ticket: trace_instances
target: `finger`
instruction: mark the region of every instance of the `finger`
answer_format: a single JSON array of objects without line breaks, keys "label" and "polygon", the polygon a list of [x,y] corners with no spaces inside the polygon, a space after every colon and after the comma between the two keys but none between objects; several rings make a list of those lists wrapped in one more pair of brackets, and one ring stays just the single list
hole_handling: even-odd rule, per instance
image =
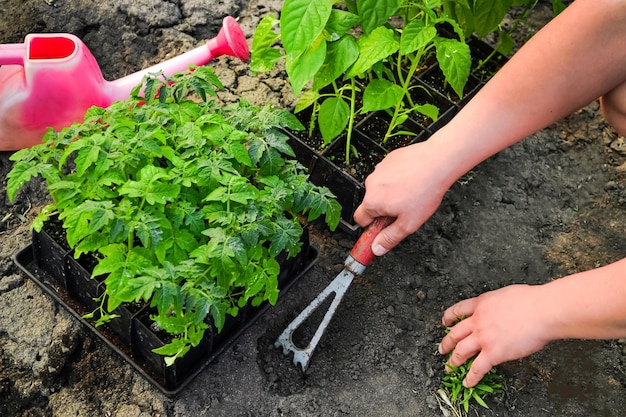
[{"label": "finger", "polygon": [[448,359],[447,363],[455,367],[459,367],[460,366],[471,358],[475,356],[480,350],[480,345],[477,341],[476,338],[471,335],[460,341],[454,348],[451,355]]},{"label": "finger", "polygon": [[414,231],[406,226],[402,219],[396,219],[393,223],[384,229],[377,235],[372,244],[372,251],[377,256],[381,256],[385,254],[396,246],[405,238]]},{"label": "finger", "polygon": [[447,327],[451,327],[459,320],[472,316],[474,312],[476,304],[476,297],[460,301],[450,307],[444,311],[442,318],[442,324]]},{"label": "finger", "polygon": [[440,354],[444,355],[450,352],[464,339],[469,336],[472,332],[472,324],[469,319],[461,322],[452,327],[449,331],[442,339],[439,345],[438,349]]},{"label": "finger", "polygon": [[376,217],[380,217],[378,213],[372,210],[366,208],[364,204],[360,204],[354,212],[353,217],[354,221],[362,227],[364,228],[368,226]]},{"label": "finger", "polygon": [[484,376],[491,370],[494,365],[490,361],[488,356],[485,352],[481,352],[474,360],[462,384],[466,387],[472,387],[479,383]]}]

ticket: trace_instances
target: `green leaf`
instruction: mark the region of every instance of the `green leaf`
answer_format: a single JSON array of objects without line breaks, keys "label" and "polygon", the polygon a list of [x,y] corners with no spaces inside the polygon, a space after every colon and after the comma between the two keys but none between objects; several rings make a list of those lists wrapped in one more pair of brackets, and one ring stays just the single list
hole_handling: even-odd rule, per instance
[{"label": "green leaf", "polygon": [[553,16],[554,17],[555,17],[559,14],[566,9],[567,6],[565,4],[562,0],[552,0]]},{"label": "green leaf", "polygon": [[[134,220],[134,230],[144,248],[157,249],[156,253],[159,254],[159,243],[171,233],[171,226],[168,220],[162,212],[155,210],[146,209],[146,211],[140,213]],[[167,236],[163,235],[167,232]]]},{"label": "green leaf", "polygon": [[285,161],[281,154],[277,150],[273,148],[269,148],[266,152],[264,152],[260,161],[262,165],[260,171],[261,175],[268,176],[277,174],[284,165]]},{"label": "green leaf", "polygon": [[273,47],[279,36],[277,33],[273,32],[272,28],[280,22],[272,13],[262,19],[257,26],[254,32],[251,50],[250,67],[252,71],[256,73],[269,71],[283,55],[278,48]]},{"label": "green leaf", "polygon": [[318,90],[336,80],[355,62],[359,55],[359,48],[355,39],[351,36],[345,36],[336,41],[328,43],[325,61],[318,71],[314,78],[313,89]]},{"label": "green leaf", "polygon": [[490,386],[486,384],[480,383],[473,387],[477,390],[484,391],[484,392],[493,393],[494,391],[494,389]]},{"label": "green leaf", "polygon": [[394,30],[386,27],[378,27],[369,34],[363,35],[359,38],[358,43],[360,54],[357,60],[347,72],[346,77],[351,78],[370,70],[374,64],[391,55],[398,51],[399,47],[399,42],[396,38],[397,36]]},{"label": "green leaf", "polygon": [[96,253],[98,249],[110,243],[107,234],[99,232],[95,232],[88,235],[77,244],[74,248],[74,257],[78,259],[81,255],[86,254]]},{"label": "green leaf", "polygon": [[315,75],[324,63],[327,48],[326,41],[320,37],[317,42],[312,43],[310,46],[299,54],[294,56],[287,56],[286,61],[286,70],[295,95],[299,94],[302,89]]},{"label": "green leaf", "polygon": [[329,41],[333,42],[342,37],[357,25],[361,20],[360,16],[340,9],[333,8],[330,16],[327,22],[325,29],[328,34]]},{"label": "green leaf", "polygon": [[298,244],[302,231],[302,230],[297,220],[291,220],[284,218],[280,218],[276,221],[274,232],[271,239],[270,248],[270,255],[276,257],[281,251],[286,250],[292,252]]},{"label": "green leaf", "polygon": [[414,20],[407,24],[402,32],[399,50],[401,55],[406,55],[416,51],[422,48],[426,48],[429,43],[433,42],[433,41],[437,35],[437,29],[433,26],[426,27],[424,22],[421,20]]},{"label": "green leaf", "polygon": [[442,4],[442,0],[424,0],[424,7],[428,9],[433,9],[441,6]]},{"label": "green leaf", "polygon": [[63,220],[63,225],[66,230],[67,243],[72,247],[87,236],[105,227],[114,219],[113,204],[111,201],[102,201],[100,202],[87,200],[79,204],[75,207],[66,209],[59,215],[59,219]]},{"label": "green leaf", "polygon": [[[175,260],[184,260],[188,258],[188,254],[196,248],[199,244],[194,234],[186,229],[182,228],[180,229],[174,229],[170,239],[172,239],[172,246],[174,251],[171,257]],[[181,249],[177,254],[176,248]]]},{"label": "green leaf", "polygon": [[497,51],[504,55],[508,55],[513,52],[514,44],[513,38],[506,32],[499,30],[498,33],[499,42],[496,48]]},{"label": "green leaf", "polygon": [[348,123],[350,113],[350,109],[347,103],[342,99],[338,97],[330,97],[321,104],[318,117],[320,130],[326,143],[330,142],[342,132],[344,131]]},{"label": "green leaf", "polygon": [[91,212],[91,218],[89,230],[89,233],[93,233],[97,231],[105,228],[114,218],[114,214],[112,209],[113,205],[110,201],[105,201],[94,204],[95,206]]},{"label": "green leaf", "polygon": [[251,159],[249,155],[248,150],[244,144],[240,142],[233,143],[228,143],[223,146],[224,150],[234,157],[236,161],[245,166],[252,167],[253,165]]},{"label": "green leaf", "polygon": [[45,222],[47,222],[54,213],[56,209],[56,205],[45,205],[41,210],[33,221],[31,225],[31,230],[38,232],[42,230]]},{"label": "green leaf", "polygon": [[[160,316],[167,317],[172,311],[181,316],[184,299],[180,286],[178,282],[167,280],[161,280],[154,293],[151,305],[157,307]],[[164,323],[166,320],[160,320],[160,323]]]},{"label": "green leaf", "polygon": [[460,27],[463,28],[464,35],[467,37],[471,35],[474,31],[474,15],[468,0],[443,0],[443,6],[445,14],[457,22]]},{"label": "green leaf", "polygon": [[285,0],[281,12],[280,21],[282,41],[288,59],[293,59],[311,47],[311,46],[321,34],[330,16],[332,8],[333,1],[329,0]]},{"label": "green leaf", "polygon": [[[265,286],[265,292],[263,295],[262,300],[267,300],[271,305],[275,305],[278,300],[278,296],[280,292],[278,289],[278,282],[275,278],[271,280],[268,280]],[[279,270],[278,264],[275,260],[271,259],[266,259],[263,263],[263,268],[270,276],[274,277],[278,276]],[[258,305],[257,297],[253,300],[252,305]]]},{"label": "green leaf", "polygon": [[246,205],[250,201],[255,199],[258,191],[252,184],[250,184],[246,178],[234,176],[230,176],[224,187],[216,188],[204,198],[204,201],[237,202]]},{"label": "green leaf", "polygon": [[80,176],[84,175],[88,168],[89,168],[97,162],[100,154],[100,147],[96,146],[86,146],[81,148],[77,155],[75,159],[76,169],[76,173]]},{"label": "green leaf", "polygon": [[170,343],[158,348],[153,349],[152,351],[157,354],[165,356],[164,360],[167,366],[172,366],[177,358],[184,356],[190,348],[190,346],[187,340],[176,338],[171,341]]},{"label": "green leaf", "polygon": [[478,38],[481,39],[490,32],[497,30],[498,26],[510,8],[512,0],[501,0],[497,1],[487,0],[474,0],[473,4],[474,18],[474,29]]},{"label": "green leaf", "polygon": [[471,389],[469,389],[464,391],[464,395],[462,400],[461,401],[462,406],[463,404],[463,408],[466,413],[469,411],[469,400],[471,397]]},{"label": "green leaf", "polygon": [[107,302],[107,310],[112,311],[125,302],[133,301],[133,298],[129,298],[132,294],[127,293],[126,290],[129,286],[131,281],[135,276],[138,270],[145,268],[149,265],[149,261],[137,252],[135,251],[126,252],[124,245],[110,245],[109,247],[103,248],[106,254],[94,268],[92,275],[97,276],[107,274],[106,278],[104,282],[106,286]]},{"label": "green leaf", "polygon": [[126,195],[132,198],[139,198],[144,199],[148,204],[153,205],[158,204],[162,205],[175,199],[180,192],[180,185],[161,182],[161,180],[168,181],[172,179],[165,169],[149,165],[144,167],[138,173],[139,181],[129,181],[121,186],[119,190],[120,195]]},{"label": "green leaf", "polygon": [[247,283],[246,288],[245,294],[248,298],[252,297],[256,295],[264,289],[267,277],[266,278],[265,274],[260,273],[260,274],[254,276],[252,280]]},{"label": "green leaf", "polygon": [[451,86],[459,97],[463,98],[463,91],[471,70],[471,56],[469,47],[465,42],[461,42],[453,39],[440,38],[436,38],[435,42],[436,48],[436,56],[446,80]]},{"label": "green leaf", "polygon": [[295,157],[293,150],[288,143],[288,137],[276,131],[271,131],[266,133],[265,140],[268,146],[278,151],[284,155]]},{"label": "green leaf", "polygon": [[360,112],[365,113],[378,110],[388,109],[398,104],[404,95],[404,90],[398,85],[389,81],[381,79],[373,79],[365,88],[363,96],[363,105]]},{"label": "green leaf", "polygon": [[[326,200],[326,203],[323,209],[325,214],[325,220],[330,230],[334,231],[338,225],[340,221],[342,208],[340,204],[333,198],[335,198],[333,195],[332,199]],[[310,215],[309,218],[313,217],[314,220],[316,217]]]},{"label": "green leaf", "polygon": [[19,161],[14,164],[12,169],[7,176],[7,195],[10,201],[13,202],[18,190],[33,178],[38,176],[42,172],[47,172],[56,178],[58,178],[58,174],[51,174],[55,171],[53,166],[49,164],[43,164],[39,165],[21,161]]},{"label": "green leaf", "polygon": [[428,103],[420,105],[418,105],[414,106],[411,110],[418,113],[428,117],[435,121],[438,119],[439,108],[436,106],[432,104]]},{"label": "green leaf", "polygon": [[388,20],[399,8],[402,3],[402,0],[357,0],[356,3],[358,12],[361,17],[361,24],[365,33],[368,34],[375,30]]},{"label": "green leaf", "polygon": [[298,99],[295,106],[294,113],[298,113],[314,104],[321,96],[318,91],[314,90],[309,90],[304,92]]},{"label": "green leaf", "polygon": [[123,299],[137,302],[150,300],[153,294],[155,289],[159,286],[159,282],[152,277],[148,276],[137,276],[131,280],[122,288],[117,292],[117,296]]},{"label": "green leaf", "polygon": [[108,274],[126,266],[126,257],[127,251],[124,244],[112,244],[100,248],[100,251],[104,256],[94,268],[92,275],[94,277]]},{"label": "green leaf", "polygon": [[313,221],[325,213],[325,219],[331,230],[335,229],[339,223],[341,215],[341,206],[336,200],[334,195],[327,188],[319,188],[315,190],[303,190],[303,193],[296,195],[296,200],[294,203],[294,208],[299,212],[308,210],[308,221]]},{"label": "green leaf", "polygon": [[480,396],[477,391],[473,391],[472,393],[472,397],[478,404],[487,409],[489,409],[488,405],[486,403]]},{"label": "green leaf", "polygon": [[255,165],[259,163],[263,155],[267,151],[268,147],[266,141],[261,138],[254,138],[248,145],[248,152],[251,160]]},{"label": "green leaf", "polygon": [[276,116],[276,122],[277,126],[284,127],[293,130],[300,130],[304,129],[303,125],[295,115],[291,112],[284,109],[273,109]]},{"label": "green leaf", "polygon": [[218,330],[218,332],[221,331],[224,325],[226,316],[226,310],[227,308],[226,304],[221,303],[217,304],[217,303],[211,305],[210,309],[211,315],[213,319],[215,325]]}]

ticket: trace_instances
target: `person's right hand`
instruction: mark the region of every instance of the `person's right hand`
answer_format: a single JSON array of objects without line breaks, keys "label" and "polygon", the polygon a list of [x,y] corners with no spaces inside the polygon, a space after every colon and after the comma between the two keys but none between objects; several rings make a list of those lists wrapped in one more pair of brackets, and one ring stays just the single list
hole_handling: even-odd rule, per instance
[{"label": "person's right hand", "polygon": [[433,139],[393,151],[381,162],[376,167],[373,173],[369,175],[365,182],[366,191],[363,201],[354,214],[355,221],[362,227],[369,225],[376,217],[387,216],[395,218],[394,222],[379,233],[372,245],[373,253],[379,257],[396,246],[404,238],[415,231],[433,214],[440,204],[445,193],[455,179],[450,180],[446,175],[450,161],[446,161],[446,151]]}]

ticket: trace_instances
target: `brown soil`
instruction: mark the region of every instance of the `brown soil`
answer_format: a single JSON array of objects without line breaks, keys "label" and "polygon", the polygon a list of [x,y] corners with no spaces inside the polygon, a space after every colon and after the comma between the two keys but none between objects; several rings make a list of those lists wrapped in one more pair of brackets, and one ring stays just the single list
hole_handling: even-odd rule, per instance
[{"label": "brown soil", "polygon": [[[247,331],[176,398],[167,398],[51,300],[15,266],[11,258],[30,241],[28,224],[48,199],[41,182],[34,182],[21,191],[15,203],[7,201],[4,177],[11,167],[10,152],[0,153],[0,398],[0,416],[434,416],[450,415],[447,409],[441,409],[436,397],[443,373],[443,359],[435,351],[442,334],[441,311],[458,300],[513,283],[537,284],[577,271],[598,267],[623,257],[626,241],[625,140],[608,127],[600,115],[598,103],[593,104],[484,162],[450,189],[437,213],[422,228],[385,257],[376,260],[350,288],[319,345],[305,376],[272,345],[284,327],[341,271],[344,259],[355,240],[355,235],[313,227],[312,240],[320,254],[316,265]],[[0,21],[0,43],[22,42],[25,34],[37,32],[69,32],[80,36],[97,58],[107,79],[114,79],[187,50],[215,35],[225,14],[238,17],[248,37],[261,17],[280,9],[282,1],[235,1],[206,3],[198,0],[163,2],[157,0],[93,2],[81,0],[0,0],[4,18]],[[507,386],[504,396],[488,399],[490,410],[473,406],[469,415],[492,416],[622,416],[626,414],[626,347],[623,341],[570,341],[556,342],[531,357],[497,366]],[[280,69],[259,77],[250,74],[245,64],[224,56],[213,63],[227,90],[220,97],[226,101],[242,96],[254,103],[291,107],[293,100]],[[550,2],[541,1],[530,22],[535,28],[545,23],[550,13]]]}]

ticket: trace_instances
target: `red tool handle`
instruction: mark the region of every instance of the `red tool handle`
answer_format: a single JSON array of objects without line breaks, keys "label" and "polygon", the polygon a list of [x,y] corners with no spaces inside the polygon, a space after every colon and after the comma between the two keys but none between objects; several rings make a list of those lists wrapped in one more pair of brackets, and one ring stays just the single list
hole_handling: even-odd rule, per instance
[{"label": "red tool handle", "polygon": [[396,218],[383,216],[385,217],[376,217],[363,233],[357,241],[350,253],[351,257],[364,266],[368,266],[375,257],[371,249],[372,244],[375,238],[382,230],[393,222]]}]

